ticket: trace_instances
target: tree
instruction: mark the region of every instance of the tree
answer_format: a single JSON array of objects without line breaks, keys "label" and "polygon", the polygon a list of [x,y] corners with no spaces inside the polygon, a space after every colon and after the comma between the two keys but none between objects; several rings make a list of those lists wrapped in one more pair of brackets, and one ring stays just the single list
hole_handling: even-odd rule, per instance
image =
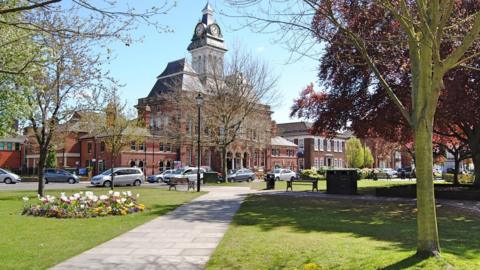
[{"label": "tree", "polygon": [[[269,25],[273,24],[290,31],[293,36],[296,31],[309,33],[328,46],[337,43],[348,45],[353,53],[360,56],[361,64],[366,67],[364,75],[381,86],[382,93],[390,99],[406,123],[412,130],[415,146],[417,185],[417,254],[430,256],[440,253],[432,175],[433,153],[432,141],[434,120],[440,94],[445,87],[443,79],[448,72],[460,66],[467,64],[479,54],[471,49],[480,32],[480,14],[473,1],[462,1],[471,5],[469,9],[457,8],[461,1],[450,0],[446,1],[342,1],[324,0],[318,1],[304,0],[296,1],[303,12],[294,12],[272,8],[259,10],[266,10],[268,16],[250,16],[254,21]],[[399,77],[390,77],[381,68],[386,65],[395,65],[400,69],[407,69],[406,75],[411,76],[410,87],[410,103],[405,103],[393,89]],[[403,51],[409,56],[388,64],[371,56],[370,51],[384,52],[395,46],[403,46],[409,50]],[[459,35],[451,35],[451,29],[463,29]],[[393,36],[384,28],[393,28],[398,35]],[[444,44],[449,44],[451,49],[445,52],[441,49]],[[252,4],[258,0],[237,2]],[[266,1],[272,5],[276,1]],[[308,18],[312,18],[307,25]]]},{"label": "tree", "polygon": [[118,94],[118,90],[114,88],[107,94],[107,105],[102,111],[95,113],[90,113],[86,123],[87,127],[91,132],[95,139],[100,139],[105,145],[106,150],[109,154],[111,158],[111,182],[107,184],[112,190],[114,189],[115,177],[113,171],[117,164],[118,158],[120,155],[131,142],[144,141],[149,134],[145,128],[145,124],[137,118],[134,118],[126,109],[127,104],[122,102]]},{"label": "tree", "polygon": [[[89,45],[99,50],[104,50],[103,55],[111,54],[109,47],[112,42],[119,41],[128,46],[141,38],[132,36],[133,31],[141,24],[153,27],[160,32],[171,31],[168,27],[158,22],[158,17],[166,13],[175,6],[175,1],[165,0],[143,11],[135,9],[133,1],[123,1],[119,3],[115,1],[102,0],[98,1],[80,0],[34,0],[8,0],[2,2],[0,8],[0,101],[0,137],[13,132],[14,119],[21,121],[28,118],[25,113],[28,109],[23,93],[15,91],[20,85],[24,88],[34,87],[31,77],[34,71],[43,67],[45,53],[42,42],[38,42],[40,36],[49,36],[58,40],[63,39],[65,43],[76,42],[80,39],[93,42]],[[51,24],[46,26],[44,21],[47,17],[50,21],[54,18],[63,20],[63,24]]]},{"label": "tree", "polygon": [[369,147],[365,147],[364,152],[365,161],[364,162],[363,167],[372,167],[374,163],[374,159],[371,151]]},{"label": "tree", "polygon": [[57,156],[56,149],[54,145],[51,145],[48,151],[47,158],[45,164],[46,167],[49,168],[56,168],[57,166]]},{"label": "tree", "polygon": [[459,180],[458,178],[460,166],[460,162],[468,159],[472,157],[472,153],[466,140],[460,140],[454,135],[447,130],[443,131],[439,130],[437,126],[433,139],[434,141],[434,153],[442,156],[447,157],[447,153],[451,154],[454,160],[454,172],[453,185],[459,185]]},{"label": "tree", "polygon": [[[216,146],[221,150],[222,169],[223,179],[227,179],[227,154],[229,146],[240,139],[248,143],[255,140],[257,145],[268,145],[270,136],[260,131],[270,126],[270,107],[266,104],[270,104],[275,101],[276,78],[266,64],[257,59],[251,54],[243,52],[237,49],[233,51],[231,58],[225,63],[213,63],[212,72],[204,90],[206,103],[211,105],[203,106],[204,127],[208,130],[207,139],[211,144]],[[218,67],[223,64],[222,68]]]},{"label": "tree", "polygon": [[[32,80],[27,84],[23,85],[22,90],[31,109],[27,116],[28,123],[31,127],[39,147],[38,178],[43,180],[43,170],[48,152],[53,139],[58,133],[58,126],[69,120],[76,111],[91,109],[97,106],[100,94],[104,91],[107,82],[115,83],[99,68],[106,59],[102,59],[98,53],[93,51],[90,41],[84,39],[79,35],[72,35],[68,40],[54,35],[45,34],[37,37],[35,41],[42,45],[42,66],[35,69],[30,75]],[[67,23],[61,17],[53,16],[39,17],[38,20],[43,22],[43,28],[48,29],[58,28]],[[38,194],[43,196],[44,182],[39,180]]]},{"label": "tree", "polygon": [[359,139],[355,138],[351,138],[347,140],[346,145],[346,155],[348,166],[352,168],[362,168],[365,163],[365,155],[364,148],[362,144]]}]

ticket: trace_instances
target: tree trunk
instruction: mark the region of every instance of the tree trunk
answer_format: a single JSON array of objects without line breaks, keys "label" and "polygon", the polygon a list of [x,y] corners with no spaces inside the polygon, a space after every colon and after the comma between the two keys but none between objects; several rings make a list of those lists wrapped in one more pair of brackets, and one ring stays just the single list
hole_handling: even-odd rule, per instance
[{"label": "tree trunk", "polygon": [[458,178],[459,173],[460,161],[459,157],[459,153],[458,152],[454,154],[454,169],[453,184],[455,185],[459,185],[459,176]]},{"label": "tree trunk", "polygon": [[45,183],[43,177],[44,179],[44,170],[46,161],[46,157],[48,152],[48,147],[47,150],[44,150],[40,149],[39,157],[38,170],[38,195],[39,195],[43,197],[44,195],[44,187]]},{"label": "tree trunk", "polygon": [[432,135],[433,119],[420,118],[414,131],[415,137],[415,151],[417,186],[417,207],[418,211],[417,216],[417,254],[424,256],[438,256],[440,252],[439,240],[436,213],[433,179],[433,158]]},{"label": "tree trunk", "polygon": [[111,176],[111,185],[110,189],[113,190],[114,190],[114,172],[115,162],[115,158],[112,158]]},{"label": "tree trunk", "polygon": [[469,146],[471,150],[472,155],[472,159],[474,167],[474,175],[475,179],[473,185],[478,188],[480,188],[480,139],[474,136],[473,138],[469,139]]},{"label": "tree trunk", "polygon": [[227,152],[226,147],[222,147],[221,159],[222,163],[222,176],[225,183],[229,182],[228,181],[227,176]]}]

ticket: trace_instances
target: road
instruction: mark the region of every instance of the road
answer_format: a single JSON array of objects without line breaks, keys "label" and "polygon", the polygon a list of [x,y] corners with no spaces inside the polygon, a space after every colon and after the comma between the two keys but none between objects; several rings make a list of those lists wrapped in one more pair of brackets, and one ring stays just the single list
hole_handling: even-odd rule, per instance
[{"label": "road", "polygon": [[[60,190],[81,189],[91,189],[93,190],[98,187],[91,186],[90,182],[81,182],[76,184],[60,183],[50,183],[45,185],[45,190]],[[0,183],[0,191],[21,190],[37,190],[38,186],[38,182],[23,182],[25,183],[9,184]],[[148,187],[166,187],[166,184],[157,184],[159,183],[154,184],[146,183],[141,186]]]}]

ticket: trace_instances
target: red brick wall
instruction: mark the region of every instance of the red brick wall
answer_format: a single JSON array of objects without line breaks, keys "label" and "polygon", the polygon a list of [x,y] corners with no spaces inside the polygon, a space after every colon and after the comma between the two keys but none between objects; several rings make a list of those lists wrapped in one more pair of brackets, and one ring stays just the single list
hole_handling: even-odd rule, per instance
[{"label": "red brick wall", "polygon": [[21,164],[22,156],[21,151],[1,151],[0,149],[0,167],[3,168],[8,169],[17,170],[21,169]]}]

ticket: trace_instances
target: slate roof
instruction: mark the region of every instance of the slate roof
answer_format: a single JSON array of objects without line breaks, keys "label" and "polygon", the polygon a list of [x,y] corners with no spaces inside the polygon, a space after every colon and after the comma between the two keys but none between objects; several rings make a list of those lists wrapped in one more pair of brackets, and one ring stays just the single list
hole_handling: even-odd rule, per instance
[{"label": "slate roof", "polygon": [[149,93],[148,97],[154,97],[170,92],[177,90],[196,91],[202,91],[203,87],[201,82],[197,74],[189,64],[184,57],[178,60],[174,61],[168,63],[164,71],[158,76],[155,84]]},{"label": "slate roof", "polygon": [[[309,122],[292,122],[288,123],[283,123],[277,124],[277,130],[279,135],[282,136],[306,136],[311,135],[310,130],[312,128],[313,124]],[[353,132],[349,131],[351,130],[345,130],[347,131],[337,133],[336,137],[339,138],[343,138],[347,139],[354,136]]]},{"label": "slate roof", "polygon": [[294,143],[287,140],[282,137],[278,136],[271,138],[271,145],[274,146],[285,146],[296,147],[298,146]]}]

